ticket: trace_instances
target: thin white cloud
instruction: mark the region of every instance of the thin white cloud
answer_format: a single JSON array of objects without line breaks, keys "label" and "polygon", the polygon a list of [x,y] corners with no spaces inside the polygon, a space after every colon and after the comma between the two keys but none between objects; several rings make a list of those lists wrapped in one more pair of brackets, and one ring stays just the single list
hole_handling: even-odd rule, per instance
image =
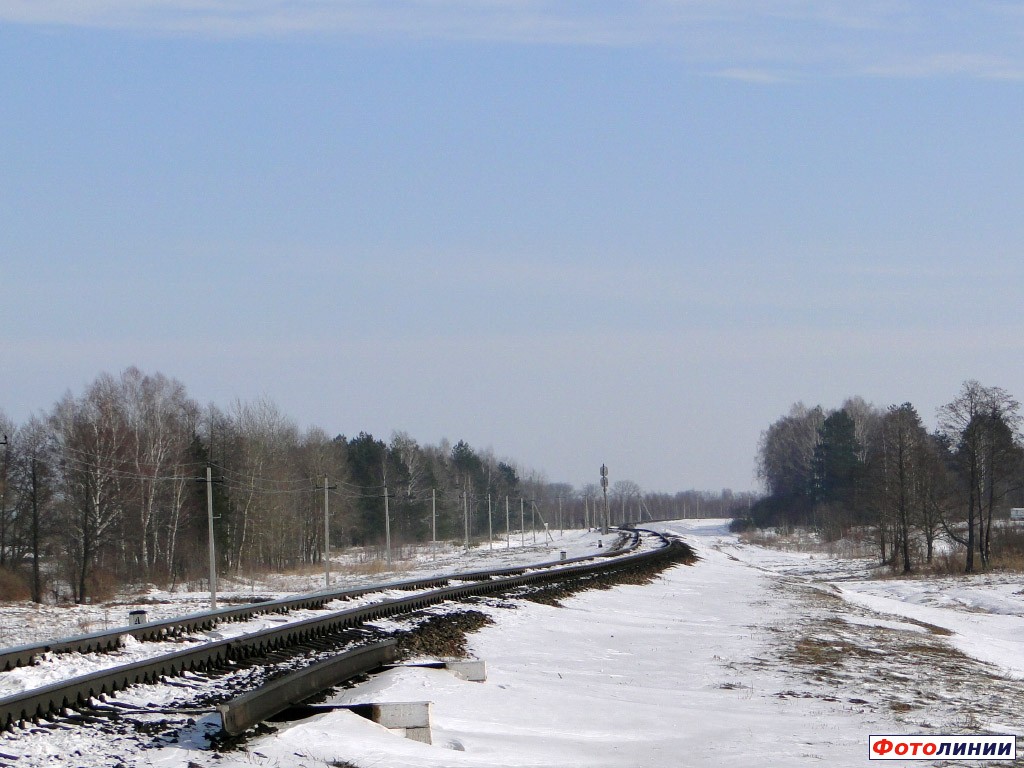
[{"label": "thin white cloud", "polygon": [[913,57],[902,57],[889,63],[868,67],[864,70],[866,74],[888,77],[915,78],[927,78],[941,76],[956,76],[995,80],[1006,80],[1015,81],[1024,80],[1024,61],[1016,61],[1006,58],[979,54],[957,53],[947,53]]},{"label": "thin white cloud", "polygon": [[103,28],[209,37],[298,36],[308,35],[487,41],[508,43],[586,46],[654,46],[665,50],[684,65],[717,76],[767,84],[810,76],[854,74],[893,77],[961,77],[1020,80],[1024,71],[1024,17],[1018,5],[996,2],[972,4],[969,9],[950,0],[751,0],[551,0],[217,0],[0,0],[0,23]]},{"label": "thin white cloud", "polygon": [[951,264],[933,264],[913,262],[904,264],[896,263],[875,263],[868,261],[854,261],[838,264],[830,269],[830,273],[845,278],[856,277],[879,278],[883,279],[896,278],[911,280],[934,280],[954,284],[960,283],[966,280],[982,280],[1016,284],[1024,277],[1024,268],[1015,262],[1002,264],[989,259],[983,267],[968,261]]},{"label": "thin white cloud", "polygon": [[73,4],[59,0],[0,0],[0,21],[25,24],[76,26],[224,36],[260,36],[310,34],[334,34],[512,41],[528,43],[621,44],[632,42],[632,33],[614,17],[599,13],[562,11],[556,4],[531,0],[496,0],[472,2],[465,0],[398,0],[386,3],[367,0],[252,0],[243,3],[230,0],[87,0]]},{"label": "thin white cloud", "polygon": [[796,79],[791,75],[764,69],[734,67],[720,70],[712,73],[715,77],[757,84],[772,84],[790,82]]}]

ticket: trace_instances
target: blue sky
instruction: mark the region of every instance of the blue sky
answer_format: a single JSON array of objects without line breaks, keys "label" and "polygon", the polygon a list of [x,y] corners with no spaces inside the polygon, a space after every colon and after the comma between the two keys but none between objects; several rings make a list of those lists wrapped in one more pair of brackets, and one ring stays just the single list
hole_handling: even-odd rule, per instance
[{"label": "blue sky", "polygon": [[855,393],[881,406],[910,400],[928,420],[968,377],[1024,395],[1021,314],[1024,166],[1024,3],[762,1],[545,2],[538,0],[380,2],[111,0],[81,3],[0,1],[0,409],[20,421],[105,372],[133,365],[179,378],[201,402],[268,397],[301,423],[340,433],[406,431],[423,442],[464,439],[575,484],[595,481],[600,464],[650,490],[753,488],[757,435],[797,400],[834,407]]}]

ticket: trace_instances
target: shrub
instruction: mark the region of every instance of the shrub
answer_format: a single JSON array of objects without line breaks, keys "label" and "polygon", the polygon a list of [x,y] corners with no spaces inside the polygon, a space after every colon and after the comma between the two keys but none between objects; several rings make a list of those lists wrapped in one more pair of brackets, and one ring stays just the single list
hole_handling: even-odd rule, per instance
[{"label": "shrub", "polygon": [[0,600],[5,602],[27,600],[31,598],[31,589],[28,580],[21,574],[7,568],[0,568]]},{"label": "shrub", "polygon": [[1017,526],[994,528],[992,535],[992,565],[998,568],[1014,571],[1024,570],[1024,529]]},{"label": "shrub", "polygon": [[729,525],[729,532],[740,533],[753,529],[756,527],[753,519],[737,517],[732,520]]},{"label": "shrub", "polygon": [[116,575],[111,571],[103,569],[94,569],[86,579],[86,590],[85,597],[89,598],[94,603],[110,600],[116,595],[121,583]]}]

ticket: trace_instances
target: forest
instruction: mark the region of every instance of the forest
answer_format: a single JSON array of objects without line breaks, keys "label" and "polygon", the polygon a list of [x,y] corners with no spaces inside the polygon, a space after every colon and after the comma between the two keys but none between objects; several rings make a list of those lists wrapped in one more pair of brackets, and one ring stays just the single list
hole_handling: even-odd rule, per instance
[{"label": "forest", "polygon": [[745,524],[760,527],[811,526],[828,540],[842,539],[855,531],[868,531],[880,561],[905,574],[933,563],[938,550],[955,555],[959,567],[967,573],[1022,561],[1022,534],[1008,519],[1012,508],[1024,507],[1024,446],[1022,442],[1020,404],[1007,391],[969,379],[954,398],[937,410],[935,427],[929,431],[917,409],[909,402],[880,409],[855,396],[833,411],[798,403],[763,432],[758,449],[758,473],[768,493],[752,507]]},{"label": "forest", "polygon": [[[79,394],[67,393],[50,410],[16,425],[0,411],[3,456],[0,468],[0,600],[23,596],[36,602],[85,601],[126,584],[175,584],[202,577],[206,568],[208,509],[211,500],[218,573],[235,575],[287,571],[323,561],[326,505],[330,551],[357,546],[379,552],[388,536],[395,548],[433,540],[479,541],[488,535],[488,509],[494,535],[505,533],[506,509],[513,529],[597,526],[604,502],[595,467],[595,483],[576,489],[570,484],[549,481],[543,473],[463,442],[422,445],[405,432],[395,431],[385,440],[366,433],[331,436],[317,426],[302,430],[269,400],[200,406],[177,379],[131,367],[116,375],[102,373]],[[673,494],[645,492],[631,480],[618,479],[608,486],[608,522],[706,516],[730,516],[752,504],[753,495],[688,491]]]}]

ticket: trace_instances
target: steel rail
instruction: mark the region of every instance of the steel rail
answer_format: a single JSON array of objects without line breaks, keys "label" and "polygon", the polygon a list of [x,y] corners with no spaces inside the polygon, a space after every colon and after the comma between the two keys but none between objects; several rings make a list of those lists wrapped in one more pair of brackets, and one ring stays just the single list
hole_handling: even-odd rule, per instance
[{"label": "steel rail", "polygon": [[423,609],[445,601],[490,594],[532,584],[579,578],[604,571],[611,572],[632,567],[637,561],[665,557],[672,547],[663,535],[661,548],[630,553],[617,558],[541,570],[535,572],[473,580],[461,585],[443,587],[427,592],[335,612],[323,617],[315,617],[237,637],[203,644],[195,647],[61,681],[39,688],[0,698],[0,728],[8,728],[19,722],[41,718],[80,706],[91,698],[113,693],[134,684],[155,682],[163,677],[178,675],[185,671],[207,669],[336,633],[366,622]]},{"label": "steel rail", "polygon": [[355,598],[380,591],[426,589],[448,585],[450,581],[487,579],[495,575],[524,573],[529,570],[554,567],[598,557],[613,557],[627,553],[637,546],[638,541],[635,536],[629,547],[565,560],[551,561],[491,571],[454,572],[450,574],[344,589],[326,589],[302,595],[229,607],[150,622],[137,626],[127,626],[85,634],[0,649],[0,672],[32,664],[36,658],[46,653],[59,654],[76,652],[84,654],[116,650],[125,635],[143,642],[160,640],[172,636],[208,630],[222,622],[246,620],[258,615],[304,609],[323,609],[328,602]]},{"label": "steel rail", "polygon": [[121,638],[128,635],[140,641],[153,641],[180,634],[209,630],[221,622],[245,620],[257,615],[303,609],[321,609],[332,600],[349,599],[380,591],[426,588],[447,585],[449,576],[441,576],[340,590],[324,591],[287,598],[258,602],[151,622],[138,626],[127,626],[64,638],[0,649],[0,669],[7,670],[31,664],[36,657],[46,653],[91,653],[114,650],[121,644]]}]

